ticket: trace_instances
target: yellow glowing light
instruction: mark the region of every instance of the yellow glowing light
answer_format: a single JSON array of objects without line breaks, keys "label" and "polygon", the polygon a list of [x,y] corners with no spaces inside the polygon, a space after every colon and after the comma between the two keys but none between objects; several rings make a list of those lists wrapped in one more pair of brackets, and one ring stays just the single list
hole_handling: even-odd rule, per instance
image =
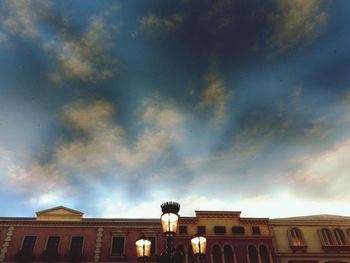
[{"label": "yellow glowing light", "polygon": [[179,216],[173,213],[166,213],[161,216],[161,220],[162,228],[164,233],[176,233],[178,222],[178,220]]},{"label": "yellow glowing light", "polygon": [[193,253],[194,255],[199,254],[205,254],[206,252],[206,238],[202,236],[197,236],[193,238],[192,238],[191,242]]},{"label": "yellow glowing light", "polygon": [[150,256],[151,246],[151,241],[150,241],[146,239],[141,238],[135,242],[136,248],[137,257],[140,258],[144,257],[148,257]]}]

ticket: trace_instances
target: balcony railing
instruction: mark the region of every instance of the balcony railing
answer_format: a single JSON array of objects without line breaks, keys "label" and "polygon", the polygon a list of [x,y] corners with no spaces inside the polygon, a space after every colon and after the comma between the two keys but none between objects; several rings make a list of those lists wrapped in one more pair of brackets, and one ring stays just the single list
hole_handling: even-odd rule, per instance
[{"label": "balcony railing", "polygon": [[324,251],[329,252],[350,252],[350,244],[339,245],[337,244],[332,245],[328,244],[323,244],[322,247]]}]

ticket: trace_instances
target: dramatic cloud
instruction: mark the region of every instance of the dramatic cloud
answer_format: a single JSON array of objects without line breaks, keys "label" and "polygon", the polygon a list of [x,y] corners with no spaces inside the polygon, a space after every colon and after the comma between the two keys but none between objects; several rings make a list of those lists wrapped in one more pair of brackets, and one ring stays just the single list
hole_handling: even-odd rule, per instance
[{"label": "dramatic cloud", "polygon": [[152,34],[158,34],[164,32],[169,32],[180,28],[182,24],[184,19],[182,15],[180,14],[175,13],[170,16],[165,18],[163,18],[159,17],[153,14],[150,14],[146,16],[139,18],[138,22],[140,31],[141,31]]},{"label": "dramatic cloud", "polygon": [[227,103],[229,99],[229,94],[225,88],[223,80],[215,73],[211,72],[206,75],[205,81],[206,86],[200,98],[198,105],[198,109],[201,111],[205,111],[209,112],[210,116],[212,119],[212,123],[215,127],[219,127],[225,120],[226,113]]},{"label": "dramatic cloud", "polygon": [[15,161],[15,158],[11,156],[10,152],[5,149],[0,147],[0,169],[3,185],[9,187],[19,193],[25,194],[30,197],[29,199],[32,204],[38,205],[45,204],[45,205],[62,199],[65,195],[73,193],[75,191],[68,181],[68,178],[64,171],[58,169],[58,167],[53,164],[40,164],[36,161],[32,160]]},{"label": "dramatic cloud", "polygon": [[70,142],[62,142],[57,146],[56,153],[57,160],[61,165],[74,167],[82,169],[109,167],[118,167],[124,169],[126,173],[136,169],[140,169],[146,165],[166,157],[172,146],[181,141],[181,124],[183,118],[180,113],[175,110],[171,106],[159,104],[151,104],[145,106],[144,113],[140,120],[141,124],[145,127],[143,131],[134,141],[130,142],[122,127],[114,123],[112,119],[113,107],[108,103],[104,101],[91,102],[89,103],[79,101],[65,106],[63,110],[63,118],[68,122],[72,123],[74,127],[82,129],[87,133],[88,139],[77,140]]},{"label": "dramatic cloud", "polygon": [[101,129],[105,127],[105,126],[110,120],[114,113],[114,109],[111,104],[110,104],[105,101],[100,100],[90,104],[80,100],[67,105],[63,107],[62,115],[63,119],[71,124],[76,127],[83,130],[90,131],[96,129]]},{"label": "dramatic cloud", "polygon": [[[350,117],[349,68],[349,31],[345,26],[350,19],[347,1],[283,0],[260,1],[204,0],[146,1],[141,5],[134,1],[105,1],[91,0],[82,8],[81,1],[3,0],[0,4],[0,58],[2,82],[0,89],[0,174],[4,188],[0,194],[4,213],[12,214],[9,199],[19,208],[14,213],[58,205],[72,206],[92,216],[158,216],[160,202],[177,199],[182,205],[181,214],[193,215],[193,209],[241,210],[253,216],[278,216],[310,212],[349,211],[348,183],[345,178],[348,170]],[[284,210],[282,204],[290,203],[296,208]],[[333,209],[325,209],[330,203]]]},{"label": "dramatic cloud", "polygon": [[[346,193],[348,177],[348,172],[350,169],[350,165],[348,161],[350,158],[350,140],[346,140],[339,143],[333,148],[313,156],[306,156],[306,157],[293,160],[292,162],[297,164],[298,169],[288,177],[293,185],[297,185],[299,191],[321,197],[326,198],[331,197],[335,198],[344,197],[344,193]],[[350,194],[345,197],[350,198]]]},{"label": "dramatic cloud", "polygon": [[54,72],[49,75],[52,81],[58,83],[66,79],[73,79],[85,82],[90,81],[103,80],[111,77],[116,72],[115,63],[118,61],[108,56],[108,52],[112,44],[110,31],[108,31],[102,17],[94,17],[91,20],[86,30],[82,36],[77,38],[72,36],[67,32],[66,36],[55,41],[44,44],[44,48],[56,58],[58,65],[57,71]]},{"label": "dramatic cloud", "polygon": [[51,4],[48,0],[4,0],[1,4],[0,18],[0,22],[3,28],[7,33],[11,35],[25,38],[38,36],[39,32],[37,27],[39,22],[42,18],[48,17],[50,12]]},{"label": "dramatic cloud", "polygon": [[[49,77],[54,83],[59,84],[66,80],[79,80],[85,82],[92,82],[98,80],[103,80],[111,77],[116,71],[116,64],[117,60],[108,54],[113,42],[111,38],[117,26],[113,25],[109,26],[105,21],[106,17],[110,16],[114,9],[112,8],[110,12],[106,12],[100,15],[92,16],[89,23],[83,33],[79,35],[74,34],[69,30],[72,25],[68,25],[68,21],[67,17],[62,17],[60,22],[63,26],[56,31],[48,33],[48,28],[43,27],[43,23],[49,23],[49,19],[53,12],[53,5],[51,1],[45,0],[7,0],[2,2],[0,14],[0,22],[4,32],[0,32],[0,43],[9,42],[9,36],[34,39],[36,44],[50,55],[55,60],[54,71],[48,74]],[[59,16],[54,19],[60,19]]]},{"label": "dramatic cloud", "polygon": [[277,7],[277,11],[272,14],[271,18],[274,28],[273,34],[269,40],[271,46],[281,51],[288,49],[295,46],[300,43],[308,42],[319,36],[320,32],[327,21],[328,15],[323,9],[323,1],[313,0],[304,1],[304,0],[285,1],[281,0],[276,0]]}]

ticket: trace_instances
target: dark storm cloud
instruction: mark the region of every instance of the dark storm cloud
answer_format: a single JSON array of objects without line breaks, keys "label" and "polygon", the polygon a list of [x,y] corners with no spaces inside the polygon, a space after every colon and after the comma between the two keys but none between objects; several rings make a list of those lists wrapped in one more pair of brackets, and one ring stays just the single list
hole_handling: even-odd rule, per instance
[{"label": "dark storm cloud", "polygon": [[[157,216],[160,202],[164,199],[176,199],[192,210],[195,204],[204,203],[203,209],[235,209],[232,199],[247,204],[254,210],[265,200],[271,211],[281,211],[273,209],[280,194],[289,193],[288,201],[301,197],[318,201],[328,199],[339,191],[339,204],[346,199],[346,176],[349,145],[348,140],[349,123],[347,99],[341,100],[350,81],[346,73],[349,69],[346,59],[324,51],[331,46],[336,50],[345,50],[343,41],[334,41],[329,32],[333,31],[337,18],[331,15],[332,5],[325,6],[323,1],[269,1],[189,0],[165,2],[159,1],[91,1],[55,2],[40,0],[26,1],[3,1],[1,21],[0,42],[6,41],[16,49],[11,49],[6,45],[1,47],[1,71],[4,75],[1,100],[0,122],[7,122],[0,128],[0,168],[6,185],[13,187],[21,200],[27,199],[27,206],[42,207],[62,203],[68,206],[75,204],[77,208],[92,215],[139,216],[139,211],[152,211],[151,206],[155,205]],[[26,113],[27,120],[11,118],[18,111]],[[13,134],[22,134],[23,140],[15,142]],[[35,194],[25,186],[37,187]],[[45,128],[33,129],[38,123]],[[22,152],[22,158],[18,158],[15,152]],[[327,182],[328,191],[321,191]],[[9,138],[9,144],[1,138]]]},{"label": "dark storm cloud", "polygon": [[346,84],[350,82],[350,61],[349,50],[343,54],[339,54],[335,53],[331,59],[325,61],[311,72],[305,76],[305,83],[313,88],[322,90],[330,95],[333,93],[335,96],[339,96],[339,93],[334,94],[335,89],[340,92],[348,90],[349,86]]}]

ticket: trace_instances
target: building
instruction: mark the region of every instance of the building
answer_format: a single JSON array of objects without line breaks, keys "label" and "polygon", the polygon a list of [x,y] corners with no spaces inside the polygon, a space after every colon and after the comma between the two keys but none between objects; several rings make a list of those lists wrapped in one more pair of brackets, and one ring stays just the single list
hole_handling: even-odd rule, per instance
[{"label": "building", "polygon": [[350,217],[327,215],[316,215],[312,216],[296,217],[276,219],[271,219],[270,224],[271,230],[274,236],[274,243],[275,251],[280,263],[350,263]]},{"label": "building", "polygon": [[[165,250],[165,240],[163,236],[159,219],[122,219],[84,218],[83,213],[61,206],[42,211],[36,213],[36,217],[30,218],[0,218],[0,262],[16,262],[23,261],[42,262],[46,261],[65,262],[77,261],[88,262],[137,262],[134,243],[142,233],[152,240],[152,256],[149,262],[155,262],[158,255]],[[270,232],[269,220],[265,218],[241,218],[239,212],[209,211],[196,211],[195,217],[181,217],[176,237],[174,241],[174,246],[180,255],[179,262],[195,262],[190,244],[190,240],[198,231],[207,237],[207,254],[205,262],[217,263],[221,262],[230,263],[276,263],[273,245],[273,237]]]}]

